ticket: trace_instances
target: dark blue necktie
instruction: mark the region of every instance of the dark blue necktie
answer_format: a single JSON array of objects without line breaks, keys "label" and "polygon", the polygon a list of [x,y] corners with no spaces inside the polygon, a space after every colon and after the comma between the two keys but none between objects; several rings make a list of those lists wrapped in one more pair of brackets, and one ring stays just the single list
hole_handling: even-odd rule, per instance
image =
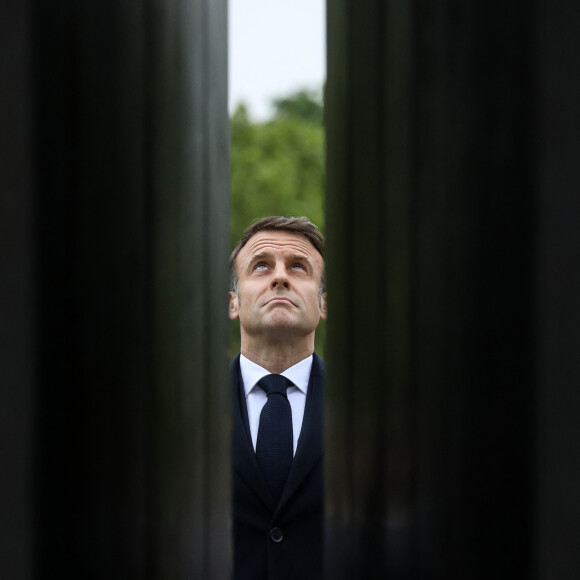
[{"label": "dark blue necktie", "polygon": [[256,456],[258,464],[274,499],[277,505],[287,480],[293,457],[293,436],[291,407],[287,397],[286,390],[292,383],[282,375],[270,374],[261,379],[257,384],[267,393],[268,399],[261,412],[256,447]]}]

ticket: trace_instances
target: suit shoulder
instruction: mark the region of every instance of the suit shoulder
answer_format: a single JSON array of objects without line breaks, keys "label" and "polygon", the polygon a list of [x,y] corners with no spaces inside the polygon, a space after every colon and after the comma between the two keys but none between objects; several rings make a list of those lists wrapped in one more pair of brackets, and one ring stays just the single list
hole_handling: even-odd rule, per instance
[{"label": "suit shoulder", "polygon": [[314,353],[313,354],[313,372],[322,376],[326,375],[325,374],[325,362],[316,352]]},{"label": "suit shoulder", "polygon": [[238,353],[233,359],[230,363],[230,375],[232,384],[234,387],[238,385],[240,373],[240,353]]},{"label": "suit shoulder", "polygon": [[234,357],[230,363],[230,369],[235,370],[238,366],[239,368],[240,353],[237,353]]},{"label": "suit shoulder", "polygon": [[317,364],[323,368],[325,367],[325,362],[315,351],[313,354],[313,359],[316,363]]}]

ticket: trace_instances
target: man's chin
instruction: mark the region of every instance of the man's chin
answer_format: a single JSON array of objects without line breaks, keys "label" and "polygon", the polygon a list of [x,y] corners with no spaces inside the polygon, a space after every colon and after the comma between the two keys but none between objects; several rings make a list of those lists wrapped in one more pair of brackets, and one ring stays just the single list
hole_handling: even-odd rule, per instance
[{"label": "man's chin", "polygon": [[272,338],[275,337],[280,337],[303,336],[305,333],[303,328],[294,321],[283,319],[281,320],[272,321],[268,324],[265,324],[262,328],[263,334]]}]

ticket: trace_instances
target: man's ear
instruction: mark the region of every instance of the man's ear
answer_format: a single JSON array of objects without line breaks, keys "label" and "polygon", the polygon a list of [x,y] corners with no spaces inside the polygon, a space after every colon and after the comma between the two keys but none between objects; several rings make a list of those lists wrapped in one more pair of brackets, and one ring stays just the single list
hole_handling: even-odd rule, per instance
[{"label": "man's ear", "polygon": [[327,319],[327,293],[323,292],[320,299],[320,317],[323,321]]},{"label": "man's ear", "polygon": [[239,316],[239,302],[237,293],[233,291],[229,291],[229,309],[228,313],[231,320],[236,320]]}]

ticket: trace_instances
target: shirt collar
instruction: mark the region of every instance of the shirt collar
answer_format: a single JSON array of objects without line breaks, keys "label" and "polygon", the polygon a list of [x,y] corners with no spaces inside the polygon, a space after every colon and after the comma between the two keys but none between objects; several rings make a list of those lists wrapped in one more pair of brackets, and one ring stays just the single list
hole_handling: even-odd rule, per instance
[{"label": "shirt collar", "polygon": [[[305,394],[307,393],[309,380],[313,361],[313,355],[309,356],[284,371],[280,374],[287,378],[301,391]],[[246,398],[256,385],[261,378],[271,373],[259,365],[253,362],[240,354],[240,367],[244,388]]]}]

